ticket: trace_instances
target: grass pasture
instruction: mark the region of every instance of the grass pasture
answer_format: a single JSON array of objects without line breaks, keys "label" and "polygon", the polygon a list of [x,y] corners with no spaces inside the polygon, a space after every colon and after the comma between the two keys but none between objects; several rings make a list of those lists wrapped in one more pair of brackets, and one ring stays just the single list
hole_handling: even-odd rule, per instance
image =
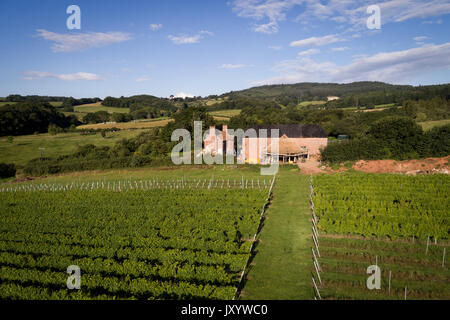
[{"label": "grass pasture", "polygon": [[419,125],[421,125],[424,131],[427,131],[435,127],[442,126],[446,125],[450,123],[450,119],[445,119],[447,120],[439,120],[433,121],[419,122]]},{"label": "grass pasture", "polygon": [[77,129],[104,129],[117,128],[121,130],[138,129],[147,129],[151,128],[162,127],[174,120],[169,118],[158,118],[156,119],[141,121],[135,121],[120,123],[103,123],[83,125],[77,127]]},{"label": "grass pasture", "polygon": [[52,157],[69,154],[76,151],[78,146],[89,144],[93,144],[97,146],[112,146],[121,139],[126,138],[131,138],[139,134],[142,130],[124,130],[120,131],[107,133],[106,138],[102,138],[101,134],[97,133],[92,135],[82,135],[79,133],[63,133],[53,136],[49,134],[28,135],[15,137],[12,143],[7,142],[7,137],[0,137],[0,162],[11,163],[18,165],[25,165],[28,161],[41,156],[41,152],[38,148],[45,148],[44,152],[45,156]]},{"label": "grass pasture", "polygon": [[237,109],[236,110],[232,109],[230,110],[222,110],[209,112],[209,114],[215,117],[219,117],[230,118],[239,115],[241,112],[241,110]]},{"label": "grass pasture", "polygon": [[304,102],[300,102],[298,105],[299,108],[303,108],[309,106],[318,106],[326,104],[326,101],[302,101]]},{"label": "grass pasture", "polygon": [[99,103],[90,104],[75,106],[74,109],[75,112],[86,113],[94,113],[100,111],[105,111],[111,114],[114,113],[129,113],[129,108],[119,108],[103,106],[102,107],[101,102],[97,102]]},{"label": "grass pasture", "polygon": [[12,102],[0,101],[0,107],[3,106],[8,105],[12,105],[16,104],[16,102]]}]

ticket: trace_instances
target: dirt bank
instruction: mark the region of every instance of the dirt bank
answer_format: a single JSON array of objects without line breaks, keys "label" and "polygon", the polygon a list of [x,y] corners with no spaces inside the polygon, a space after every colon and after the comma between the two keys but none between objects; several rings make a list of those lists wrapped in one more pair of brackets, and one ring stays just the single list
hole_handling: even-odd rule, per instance
[{"label": "dirt bank", "polygon": [[450,170],[449,164],[450,156],[442,158],[431,158],[416,160],[408,160],[402,161],[388,160],[366,161],[362,160],[357,162],[353,165],[353,169],[364,172],[373,173],[394,173],[417,174],[445,173],[448,174]]},{"label": "dirt bank", "polygon": [[[415,175],[416,174],[430,174],[437,173],[450,174],[450,164],[449,166],[450,156],[441,158],[431,158],[416,160],[394,161],[396,160],[377,160],[369,161],[361,160],[353,164],[352,168],[356,171],[359,171],[369,173],[399,173]],[[348,171],[350,166],[342,164],[340,168],[334,169],[323,164],[315,160],[309,160],[305,163],[298,164],[302,174],[307,174],[334,173]]]}]

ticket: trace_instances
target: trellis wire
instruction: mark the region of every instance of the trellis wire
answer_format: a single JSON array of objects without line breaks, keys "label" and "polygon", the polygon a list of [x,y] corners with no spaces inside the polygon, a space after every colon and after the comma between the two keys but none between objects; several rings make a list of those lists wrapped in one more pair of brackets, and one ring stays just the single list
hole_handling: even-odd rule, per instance
[{"label": "trellis wire", "polygon": [[132,190],[170,189],[224,189],[225,185],[229,189],[239,188],[246,189],[268,189],[265,179],[262,184],[259,178],[256,180],[252,179],[251,183],[247,180],[240,183],[234,180],[234,185],[228,180],[220,179],[211,179],[206,186],[206,180],[197,179],[189,180],[182,179],[177,180],[154,179],[125,180],[95,181],[82,182],[78,180],[64,183],[34,183],[11,185],[6,185],[0,186],[0,193],[33,192],[41,191],[54,192],[59,192],[83,190],[85,191],[104,190],[114,192],[124,192]]}]

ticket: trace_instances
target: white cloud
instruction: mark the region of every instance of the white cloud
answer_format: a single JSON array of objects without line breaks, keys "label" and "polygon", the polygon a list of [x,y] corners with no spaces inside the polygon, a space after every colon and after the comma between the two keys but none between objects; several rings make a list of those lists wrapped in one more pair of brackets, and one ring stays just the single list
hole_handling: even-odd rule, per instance
[{"label": "white cloud", "polygon": [[345,51],[351,49],[348,47],[336,47],[331,49],[333,50],[331,51],[338,52]]},{"label": "white cloud", "polygon": [[310,0],[234,0],[231,2],[232,10],[240,17],[248,18],[260,21],[264,19],[269,21],[253,27],[253,31],[265,33],[274,33],[278,32],[279,26],[279,22],[286,20],[287,14],[291,9],[297,6],[302,6],[302,13],[297,17],[297,21],[307,24],[313,20],[323,20],[332,21],[342,24],[348,24],[358,28],[366,28],[366,21],[368,17],[366,10],[369,5],[376,4],[380,6],[383,24],[394,22],[400,22],[417,18],[421,19],[439,16],[450,13],[450,2],[447,0],[432,0],[428,1],[420,0],[379,0],[375,2],[372,0],[330,0],[326,1]]},{"label": "white cloud", "polygon": [[60,34],[41,29],[37,29],[37,36],[46,40],[55,42],[52,47],[53,52],[67,52],[80,51],[96,47],[103,47],[111,44],[118,43],[130,40],[132,38],[129,34],[121,32],[113,32],[103,33],[99,32],[95,33],[84,33],[64,34]]},{"label": "white cloud", "polygon": [[443,22],[443,20],[441,19],[437,19],[439,20],[429,20],[421,22],[424,24],[442,24]]},{"label": "white cloud", "polygon": [[222,65],[218,67],[224,69],[234,69],[243,68],[247,66],[243,64],[222,64]]},{"label": "white cloud", "polygon": [[267,80],[253,83],[257,85],[283,83],[291,83],[307,81],[328,82],[346,82],[372,80],[372,81],[403,82],[407,81],[425,72],[450,67],[450,42],[439,45],[426,45],[419,47],[406,50],[391,52],[383,52],[370,56],[357,58],[347,65],[339,66],[332,62],[317,62],[307,57],[301,57],[297,59],[283,61],[277,64],[272,70],[280,74],[280,75]]},{"label": "white cloud", "polygon": [[204,39],[204,35],[213,36],[213,33],[208,31],[203,30],[194,35],[189,36],[185,35],[181,35],[177,36],[169,35],[168,37],[173,43],[177,45],[186,44],[191,44],[198,43],[203,37]]},{"label": "white cloud", "polygon": [[426,36],[416,36],[418,37],[414,37],[413,40],[419,42],[425,41],[425,40],[429,38]]},{"label": "white cloud", "polygon": [[46,72],[34,71],[25,72],[26,75],[25,80],[38,80],[46,78],[53,78],[65,81],[91,81],[104,80],[100,76],[92,73],[80,72],[69,74],[58,74]]},{"label": "white cloud", "polygon": [[163,26],[162,24],[150,24],[150,28],[152,31],[156,31],[160,30]]},{"label": "white cloud", "polygon": [[309,50],[302,51],[297,54],[300,56],[309,56],[314,55],[320,53],[320,50],[318,49],[307,49]]},{"label": "white cloud", "polygon": [[142,76],[141,78],[140,76],[137,80],[136,78],[136,82],[145,82],[150,80],[150,78],[146,76]]},{"label": "white cloud", "polygon": [[184,98],[182,99],[189,97],[191,98],[195,96],[194,94],[189,94],[182,92],[181,92],[177,94],[176,93],[175,98]]},{"label": "white cloud", "polygon": [[278,22],[286,19],[286,13],[293,7],[305,1],[303,0],[235,0],[231,3],[232,9],[239,17],[250,18],[257,20],[261,20],[267,18],[270,22],[253,26],[253,31],[268,34],[273,34],[278,32],[279,28]]},{"label": "white cloud", "polygon": [[173,43],[178,45],[183,44],[190,44],[197,43],[200,41],[201,37],[200,35],[190,36],[175,36],[169,35],[168,37]]},{"label": "white cloud", "polygon": [[278,24],[274,22],[270,22],[266,24],[255,25],[252,29],[253,31],[266,34],[274,34],[278,33],[279,29]]},{"label": "white cloud", "polygon": [[206,30],[202,30],[198,33],[201,34],[212,36],[214,35],[214,33]]},{"label": "white cloud", "polygon": [[268,46],[268,48],[276,51],[282,50],[284,48],[281,46]]},{"label": "white cloud", "polygon": [[[366,10],[368,6],[374,4],[372,0],[362,0],[356,1],[344,0],[329,0],[326,4],[322,4],[318,1],[310,0],[304,0],[304,4],[306,8],[303,13],[298,16],[297,20],[304,21],[310,21],[315,19],[324,20],[332,20],[337,22],[350,24],[356,27],[362,28],[366,28],[366,21],[368,17]],[[382,24],[397,22],[401,22],[412,19],[419,18],[421,19],[431,17],[438,16],[450,13],[450,2],[447,0],[433,0],[429,1],[417,0],[380,0],[374,3],[380,6],[382,18]]]},{"label": "white cloud", "polygon": [[326,35],[328,36],[318,37],[312,37],[305,39],[295,41],[291,42],[290,46],[294,47],[311,46],[321,46],[337,42],[344,41],[344,40],[340,38],[335,35]]}]

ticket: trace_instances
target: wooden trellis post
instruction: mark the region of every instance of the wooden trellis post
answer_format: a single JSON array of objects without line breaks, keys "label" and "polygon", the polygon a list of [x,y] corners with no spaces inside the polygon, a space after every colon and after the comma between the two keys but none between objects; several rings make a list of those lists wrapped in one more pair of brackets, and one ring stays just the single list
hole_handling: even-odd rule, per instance
[{"label": "wooden trellis post", "polygon": [[318,288],[314,279],[314,277],[312,277],[313,283],[316,290],[317,294],[319,298],[320,300],[321,298],[320,293]]}]

